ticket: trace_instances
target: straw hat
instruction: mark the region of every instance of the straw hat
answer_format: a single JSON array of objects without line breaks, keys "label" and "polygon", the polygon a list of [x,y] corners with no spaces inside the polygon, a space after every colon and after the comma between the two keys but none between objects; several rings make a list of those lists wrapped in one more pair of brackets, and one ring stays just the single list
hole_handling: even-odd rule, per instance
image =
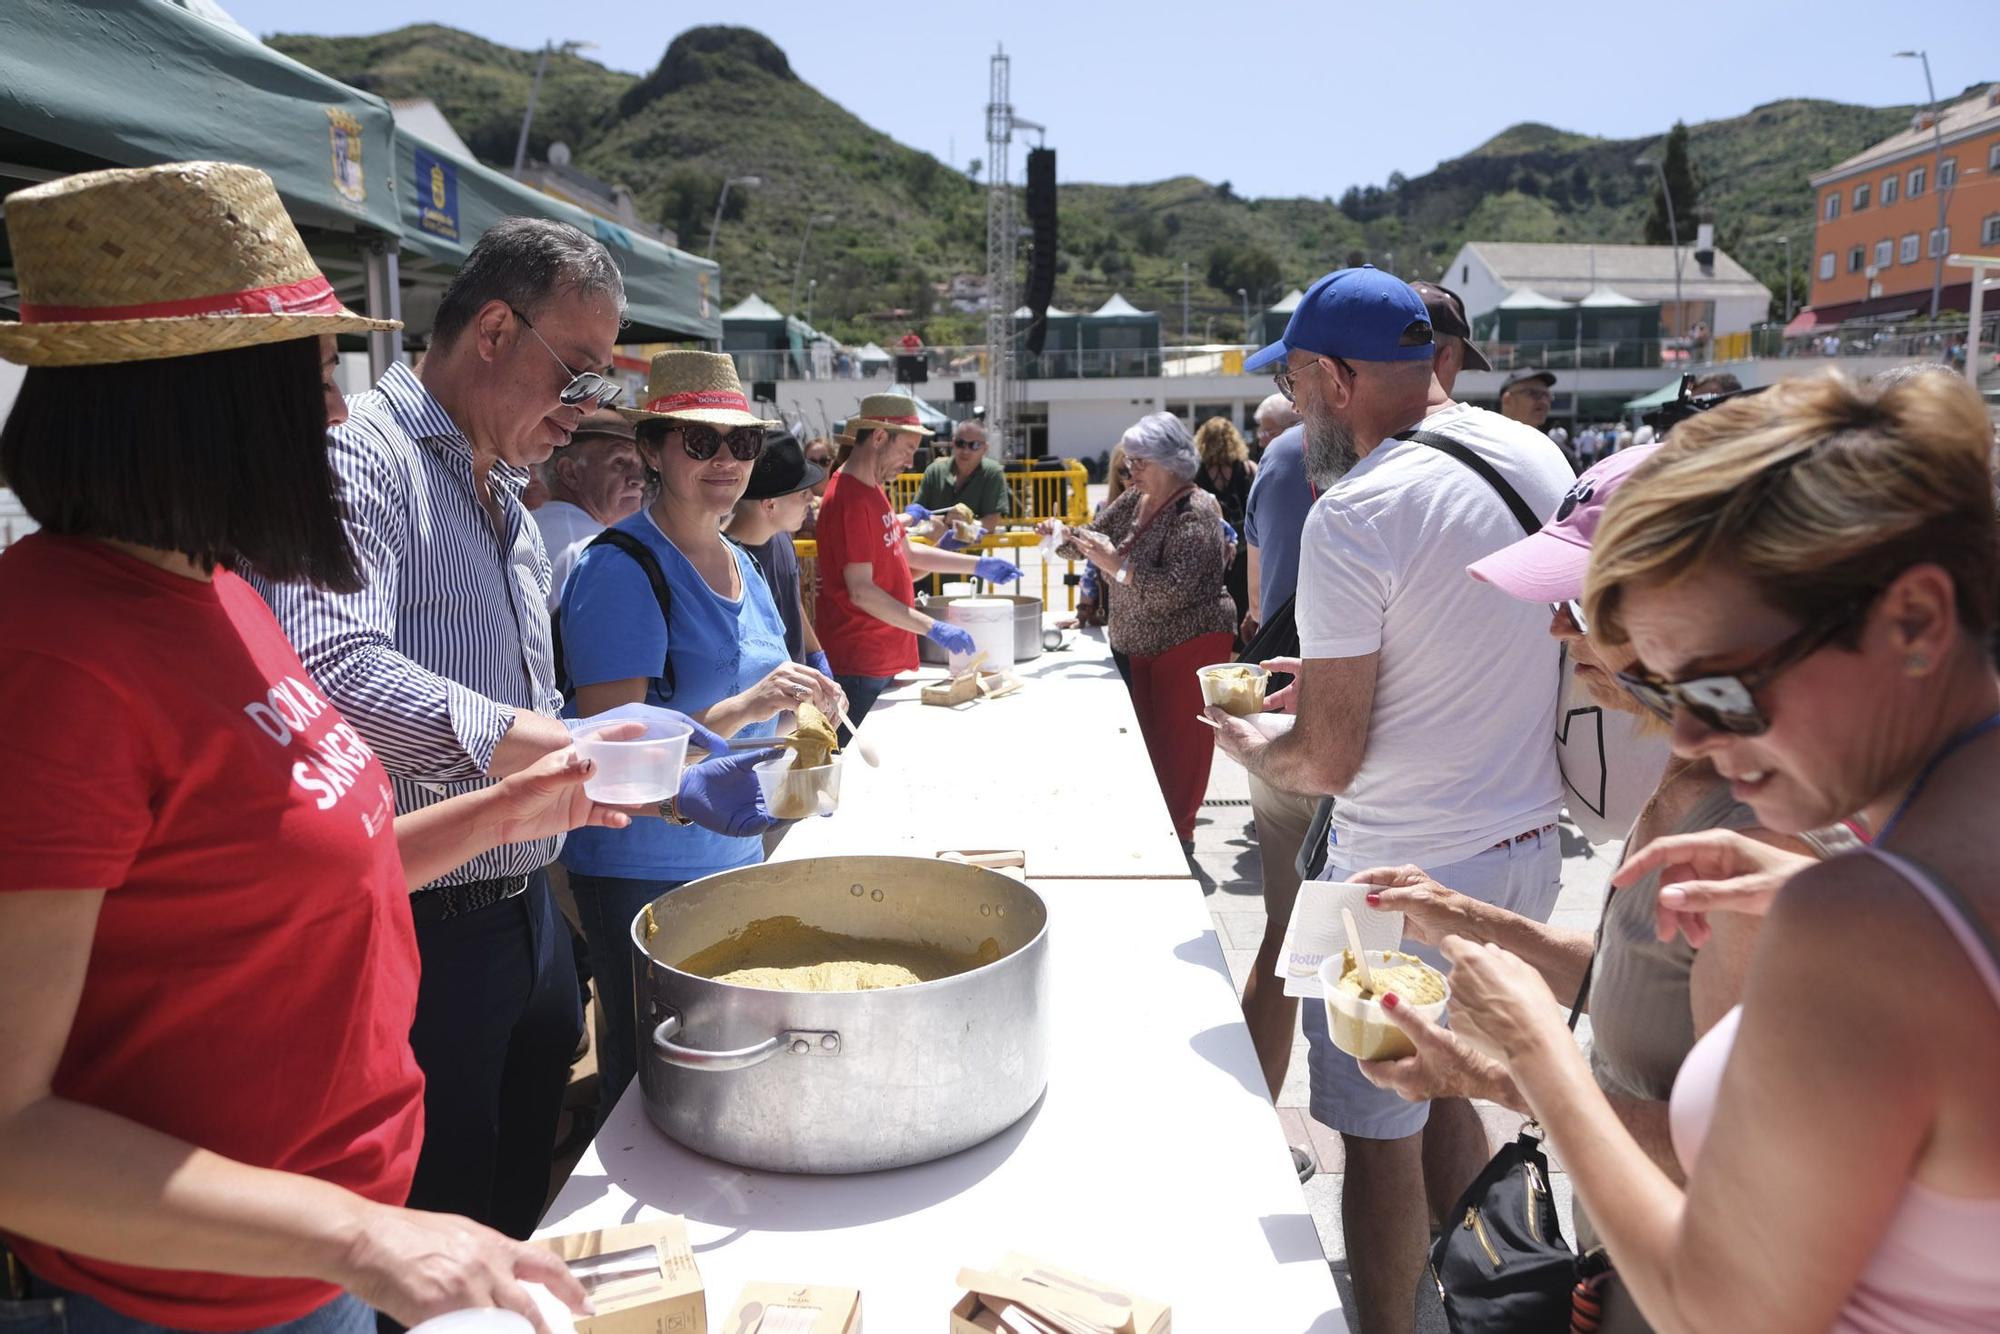
[{"label": "straw hat", "polygon": [[653,356],[640,407],[615,409],[632,422],[661,419],[680,420],[725,427],[774,428],[782,423],[755,416],[742,389],[733,359],[725,354],[673,349]]},{"label": "straw hat", "polygon": [[346,309],[315,265],[266,173],[246,166],[214,162],[188,162],[77,174],[15,192],[5,198],[5,220],[20,289],[21,323],[0,322],[0,357],[30,366],[76,366],[185,356],[326,334],[396,329],[399,322],[368,319]]},{"label": "straw hat", "polygon": [[886,393],[865,396],[857,412],[844,423],[843,433],[839,438],[842,443],[858,443],[860,437],[867,429],[879,428],[926,437],[933,435],[933,431],[923,426],[916,400],[908,395]]}]

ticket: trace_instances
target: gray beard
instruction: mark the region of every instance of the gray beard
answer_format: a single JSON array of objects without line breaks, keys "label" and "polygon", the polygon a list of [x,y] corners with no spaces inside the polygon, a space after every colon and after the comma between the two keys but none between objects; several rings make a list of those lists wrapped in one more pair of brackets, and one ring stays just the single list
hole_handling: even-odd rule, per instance
[{"label": "gray beard", "polygon": [[1360,459],[1354,436],[1344,423],[1329,416],[1309,414],[1304,418],[1305,464],[1309,479],[1317,489],[1323,492],[1343,478]]}]

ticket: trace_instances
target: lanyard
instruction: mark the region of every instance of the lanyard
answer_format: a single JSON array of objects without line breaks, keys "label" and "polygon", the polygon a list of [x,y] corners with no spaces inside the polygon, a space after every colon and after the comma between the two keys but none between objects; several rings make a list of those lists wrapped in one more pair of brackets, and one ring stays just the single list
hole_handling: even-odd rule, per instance
[{"label": "lanyard", "polygon": [[1872,842],[1878,846],[1887,839],[1919,796],[1938,768],[1961,749],[2000,726],[2000,712],[1954,736],[1931,757],[1919,772],[1908,791]]}]

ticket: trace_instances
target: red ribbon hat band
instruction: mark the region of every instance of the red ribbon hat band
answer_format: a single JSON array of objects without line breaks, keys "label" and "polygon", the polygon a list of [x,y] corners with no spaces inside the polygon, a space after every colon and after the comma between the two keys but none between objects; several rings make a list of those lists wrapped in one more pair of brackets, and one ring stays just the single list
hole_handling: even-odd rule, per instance
[{"label": "red ribbon hat band", "polygon": [[116,306],[63,306],[23,301],[19,308],[23,324],[104,322],[216,315],[264,315],[345,314],[340,301],[326,277],[317,274],[298,282],[194,298]]},{"label": "red ribbon hat band", "polygon": [[749,403],[742,393],[723,390],[679,392],[650,400],[645,405],[646,412],[669,413],[701,409],[726,409],[749,413]]}]

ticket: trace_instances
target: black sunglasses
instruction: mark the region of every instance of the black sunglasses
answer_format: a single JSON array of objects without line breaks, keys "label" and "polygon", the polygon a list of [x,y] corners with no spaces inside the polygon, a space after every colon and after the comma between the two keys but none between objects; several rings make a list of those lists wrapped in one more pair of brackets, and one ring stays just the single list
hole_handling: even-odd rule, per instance
[{"label": "black sunglasses", "polygon": [[1828,645],[1856,620],[1866,603],[1850,607],[1822,624],[1805,628],[1775,647],[1762,662],[1737,672],[1670,682],[1639,671],[1618,672],[1615,679],[1647,710],[1661,720],[1672,724],[1677,707],[1684,708],[1707,728],[1746,738],[1764,734],[1771,725],[1755,699],[1756,692],[1770,685],[1780,675]]},{"label": "black sunglasses", "polygon": [[576,372],[548,345],[523,312],[509,305],[510,311],[536,339],[556,362],[572,378],[559,395],[559,401],[566,406],[580,406],[590,399],[592,408],[610,407],[621,395],[623,387],[601,374],[591,371]]},{"label": "black sunglasses", "polygon": [[697,461],[713,459],[726,441],[731,457],[742,462],[752,462],[758,458],[765,446],[765,433],[761,428],[749,427],[736,428],[724,433],[714,427],[700,423],[676,424],[682,436],[682,447],[688,457]]}]

